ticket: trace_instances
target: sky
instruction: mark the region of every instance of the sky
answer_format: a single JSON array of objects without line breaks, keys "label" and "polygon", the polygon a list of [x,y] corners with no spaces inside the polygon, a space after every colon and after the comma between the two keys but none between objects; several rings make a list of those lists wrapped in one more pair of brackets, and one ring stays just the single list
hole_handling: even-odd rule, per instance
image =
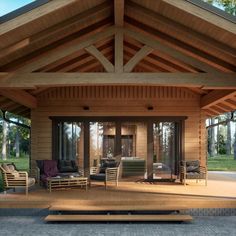
[{"label": "sky", "polygon": [[19,8],[28,4],[36,0],[0,0],[0,17]]}]

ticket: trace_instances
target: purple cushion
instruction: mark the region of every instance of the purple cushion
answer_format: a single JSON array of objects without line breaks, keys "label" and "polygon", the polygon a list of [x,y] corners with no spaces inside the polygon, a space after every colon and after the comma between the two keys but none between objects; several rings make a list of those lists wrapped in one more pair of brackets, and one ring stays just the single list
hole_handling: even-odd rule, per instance
[{"label": "purple cushion", "polygon": [[47,177],[52,177],[57,176],[59,171],[58,170],[57,165],[57,161],[53,160],[45,160],[44,163],[43,167],[44,169],[44,175]]}]

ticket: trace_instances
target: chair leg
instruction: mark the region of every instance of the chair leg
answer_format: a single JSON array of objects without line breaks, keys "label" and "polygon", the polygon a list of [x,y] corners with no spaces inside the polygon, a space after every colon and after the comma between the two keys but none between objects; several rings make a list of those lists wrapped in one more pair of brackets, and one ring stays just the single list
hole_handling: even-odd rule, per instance
[{"label": "chair leg", "polygon": [[26,187],[25,194],[26,192],[26,196],[28,196],[28,187]]}]

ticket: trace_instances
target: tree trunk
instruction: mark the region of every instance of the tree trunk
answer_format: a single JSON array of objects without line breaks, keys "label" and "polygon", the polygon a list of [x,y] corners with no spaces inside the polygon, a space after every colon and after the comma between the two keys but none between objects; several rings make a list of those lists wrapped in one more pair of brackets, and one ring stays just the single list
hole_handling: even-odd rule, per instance
[{"label": "tree trunk", "polygon": [[[215,131],[214,127],[213,127],[209,129],[209,156],[211,157],[215,156]],[[214,124],[214,118],[211,118],[210,121],[211,124]]]},{"label": "tree trunk", "polygon": [[19,134],[18,127],[16,131],[15,146],[16,154],[16,158],[19,158],[20,156],[20,148],[19,145],[20,147],[19,142],[19,138],[20,140]]},{"label": "tree trunk", "polygon": [[[231,155],[231,123],[229,120],[227,123],[227,133],[226,148],[226,153],[227,155]],[[226,119],[230,119],[231,117],[231,113],[227,113],[226,117],[228,118]]]},{"label": "tree trunk", "polygon": [[[218,125],[217,128],[217,133],[216,137],[217,137],[216,143],[217,145],[216,150],[216,154],[219,155],[219,151],[220,147],[219,149],[220,145],[220,125]],[[219,117],[217,122],[219,123],[220,122]]]},{"label": "tree trunk", "polygon": [[2,146],[2,160],[7,160],[7,122],[4,120],[2,120],[3,135]]}]

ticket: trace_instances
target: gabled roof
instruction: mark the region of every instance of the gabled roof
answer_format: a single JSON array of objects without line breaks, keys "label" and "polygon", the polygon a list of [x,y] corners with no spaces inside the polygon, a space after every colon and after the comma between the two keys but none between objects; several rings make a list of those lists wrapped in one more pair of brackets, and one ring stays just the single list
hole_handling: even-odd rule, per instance
[{"label": "gabled roof", "polygon": [[[62,0],[58,1],[51,1],[0,25],[0,71],[17,73],[28,72],[102,72],[112,70],[115,60],[115,38],[112,26],[122,28],[124,35],[124,65],[133,72],[193,73],[194,74],[223,72],[228,73],[236,72],[236,28],[234,23],[185,0],[116,0],[112,1],[108,0]],[[17,104],[18,99],[6,95],[5,89],[0,92],[3,96],[0,100],[0,107],[13,112],[20,110],[21,114],[29,114],[29,107],[33,106],[35,96],[46,89],[39,88],[35,90],[23,90],[23,93],[32,94],[32,104]],[[227,90],[226,99],[212,105],[207,103],[207,96],[202,109],[206,109],[209,115],[216,115],[225,111],[236,109],[234,90]],[[202,96],[210,94],[214,92],[211,88],[205,89],[190,87],[189,89]],[[102,63],[97,57],[104,58]],[[135,65],[131,60],[138,60]]]}]

